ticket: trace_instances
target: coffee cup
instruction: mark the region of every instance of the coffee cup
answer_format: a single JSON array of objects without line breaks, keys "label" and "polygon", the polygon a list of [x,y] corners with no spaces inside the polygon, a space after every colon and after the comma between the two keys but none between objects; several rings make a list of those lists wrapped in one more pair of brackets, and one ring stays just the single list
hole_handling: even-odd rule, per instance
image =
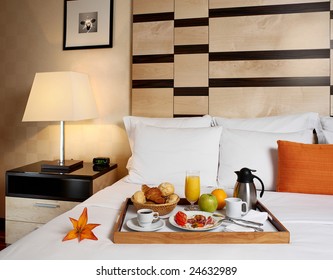
[{"label": "coffee cup", "polygon": [[248,206],[247,202],[242,201],[240,198],[227,198],[225,199],[226,203],[226,213],[227,217],[234,218],[240,218],[248,212]]},{"label": "coffee cup", "polygon": [[137,218],[139,226],[144,227],[150,227],[153,222],[158,220],[159,218],[159,213],[154,211],[150,209],[141,209],[137,211]]}]

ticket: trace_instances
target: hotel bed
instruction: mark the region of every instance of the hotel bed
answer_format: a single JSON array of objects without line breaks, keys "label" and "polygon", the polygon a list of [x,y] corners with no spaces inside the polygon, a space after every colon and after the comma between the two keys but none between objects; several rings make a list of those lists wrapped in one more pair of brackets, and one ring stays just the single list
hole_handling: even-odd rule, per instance
[{"label": "hotel bed", "polygon": [[[186,118],[164,119],[136,117],[125,117],[124,122],[129,138],[132,155],[128,162],[129,174],[114,184],[98,192],[71,210],[57,217],[0,252],[0,259],[176,259],[229,259],[264,259],[268,260],[305,259],[333,259],[333,153],[330,136],[333,121],[328,117],[321,117],[316,113],[301,113],[297,114],[247,119],[235,119],[209,116]],[[155,186],[163,182],[171,182],[175,187],[175,191],[180,197],[184,197],[184,175],[186,169],[195,168],[201,170],[202,193],[209,193],[213,188],[222,187],[231,195],[236,178],[235,171],[244,167],[249,167],[257,170],[255,174],[262,179],[265,185],[265,193],[259,200],[286,228],[290,234],[290,242],[281,244],[114,244],[113,233],[126,199],[131,197],[144,184]],[[92,230],[99,240],[77,240],[61,241],[72,227],[69,217],[77,219],[86,206],[88,213],[88,223],[101,224]],[[166,226],[159,231],[177,230],[166,219]],[[213,231],[225,230],[223,225]],[[124,220],[124,231],[131,231],[126,226]],[[170,215],[179,209],[177,207]],[[261,184],[255,182],[259,188]],[[132,208],[132,217],[135,215]]]},{"label": "hotel bed", "polygon": [[[100,191],[71,210],[57,217],[0,252],[0,259],[215,259],[333,259],[333,119],[325,115],[332,114],[331,78],[332,73],[330,50],[331,1],[312,3],[305,1],[240,1],[156,1],[134,0],[133,5],[131,113],[140,117],[125,117],[124,122],[132,153],[127,165],[128,175],[114,184]],[[193,168],[201,171],[202,194],[222,186],[231,196],[236,179],[235,171],[245,167],[254,169],[265,185],[265,193],[259,200],[290,232],[290,243],[279,244],[114,244],[113,231],[125,201],[144,184],[155,186],[163,182],[173,182],[177,194],[184,198],[184,182],[185,170]],[[92,230],[99,240],[61,241],[72,226],[69,217],[77,219],[86,206],[88,213],[88,222],[101,224]],[[177,118],[189,115],[206,115],[202,117]],[[174,230],[167,220],[165,230]]]}]

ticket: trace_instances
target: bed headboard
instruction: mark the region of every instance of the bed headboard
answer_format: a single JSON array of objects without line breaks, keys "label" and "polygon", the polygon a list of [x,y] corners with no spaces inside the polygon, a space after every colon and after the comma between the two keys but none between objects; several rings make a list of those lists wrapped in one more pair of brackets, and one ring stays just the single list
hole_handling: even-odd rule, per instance
[{"label": "bed headboard", "polygon": [[132,115],[155,117],[191,116],[208,114],[216,116],[235,117],[255,117],[312,111],[325,115],[333,114],[331,90],[332,85],[331,54],[331,1],[307,0],[139,0],[133,0],[133,48],[132,71]]}]

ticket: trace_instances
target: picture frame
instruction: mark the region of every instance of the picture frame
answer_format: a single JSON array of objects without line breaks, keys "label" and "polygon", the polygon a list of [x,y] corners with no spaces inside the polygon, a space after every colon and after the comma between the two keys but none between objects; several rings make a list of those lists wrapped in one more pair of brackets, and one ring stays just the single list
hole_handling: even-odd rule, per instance
[{"label": "picture frame", "polygon": [[100,48],[112,48],[113,44],[113,0],[64,0],[64,27],[63,50],[85,49]]}]

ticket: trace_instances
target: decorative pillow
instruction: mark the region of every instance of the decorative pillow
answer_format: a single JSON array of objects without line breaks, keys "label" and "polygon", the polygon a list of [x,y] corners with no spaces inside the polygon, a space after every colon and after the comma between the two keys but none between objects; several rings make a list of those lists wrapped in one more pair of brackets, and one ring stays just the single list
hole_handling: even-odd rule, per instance
[{"label": "decorative pillow", "polygon": [[321,144],[304,144],[285,141],[278,141],[278,166],[277,191],[282,192],[290,192],[316,194],[333,194],[333,145]]},{"label": "decorative pillow", "polygon": [[267,117],[241,119],[243,118],[232,118],[214,117],[213,119],[215,125],[222,126],[225,128],[237,129],[253,131],[276,132],[283,133],[294,132],[303,130],[310,129],[316,130],[318,141],[321,143],[324,137],[322,131],[319,114],[312,112],[303,113],[290,115],[271,116]]},{"label": "decorative pillow", "polygon": [[[305,143],[312,143],[312,139],[313,133],[311,129],[297,132],[283,133],[260,132],[256,131],[236,130],[223,128],[220,145],[220,166],[218,176],[218,178],[220,185],[226,188],[233,188],[237,179],[235,172],[244,167],[256,170],[255,175],[262,179],[266,190],[276,191],[277,161],[277,140],[286,140]],[[257,188],[261,190],[261,186],[259,182],[255,183]]]},{"label": "decorative pillow", "polygon": [[158,184],[167,181],[177,185],[184,186],[185,172],[190,169],[200,170],[201,185],[216,185],[219,151],[219,144],[222,128],[220,127],[198,128],[162,128],[138,124],[134,131],[134,143],[133,148],[132,163],[129,169],[129,175],[127,179],[130,183],[147,184]]}]

